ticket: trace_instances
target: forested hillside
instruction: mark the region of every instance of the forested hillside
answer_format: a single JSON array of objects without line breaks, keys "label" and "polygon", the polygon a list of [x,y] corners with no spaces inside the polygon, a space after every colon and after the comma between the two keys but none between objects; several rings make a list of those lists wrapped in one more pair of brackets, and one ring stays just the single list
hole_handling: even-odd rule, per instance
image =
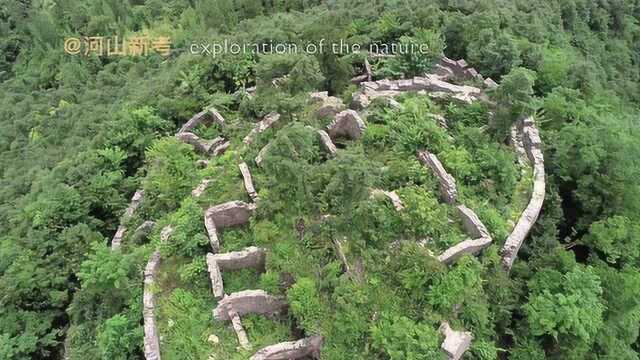
[{"label": "forested hillside", "polygon": [[[268,359],[274,344],[297,347],[300,357],[331,359],[457,359],[553,359],[640,360],[640,111],[640,0],[404,0],[165,0],[2,0],[0,10],[0,359],[149,359],[156,350],[165,359]],[[65,53],[65,39],[85,36],[171,38],[171,54],[152,52],[139,56]],[[276,44],[342,43],[361,45],[362,52],[194,54],[192,48],[224,43]],[[372,54],[365,49],[393,44],[427,44],[427,53]]]}]

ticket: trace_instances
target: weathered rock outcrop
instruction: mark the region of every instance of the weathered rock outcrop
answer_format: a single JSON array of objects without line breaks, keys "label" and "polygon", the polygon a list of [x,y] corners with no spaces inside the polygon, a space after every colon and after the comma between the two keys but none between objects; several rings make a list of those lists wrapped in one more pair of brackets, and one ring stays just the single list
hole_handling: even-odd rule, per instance
[{"label": "weathered rock outcrop", "polygon": [[520,121],[518,125],[522,135],[523,143],[528,158],[533,168],[533,188],[531,198],[529,203],[521,215],[513,230],[505,242],[501,250],[502,260],[502,264],[507,271],[511,269],[519,250],[528,234],[535,223],[541,211],[545,196],[546,189],[545,180],[544,157],[541,149],[542,145],[538,130],[532,117],[529,117]]},{"label": "weathered rock outcrop", "polygon": [[249,145],[252,143],[257,135],[265,131],[274,125],[280,118],[280,114],[275,112],[271,112],[264,117],[251,131],[243,140],[244,144]]},{"label": "weathered rock outcrop", "polygon": [[155,319],[155,303],[154,288],[155,278],[160,262],[160,253],[157,249],[151,256],[145,268],[144,275],[143,306],[144,332],[144,352],[146,360],[161,360],[160,353],[159,339]]},{"label": "weathered rock outcrop", "polygon": [[[128,221],[133,215],[135,211],[139,206],[143,199],[144,194],[144,190],[137,190],[134,194],[129,205],[125,211],[124,216],[123,214],[122,222]],[[125,234],[127,229],[126,225],[120,224],[113,238],[112,237],[111,248],[112,250],[116,249],[120,247]]]},{"label": "weathered rock outcrop", "polygon": [[445,337],[441,347],[450,360],[459,360],[470,347],[473,336],[471,332],[454,331],[446,321],[440,325],[440,331]]},{"label": "weathered rock outcrop", "polygon": [[331,139],[334,139],[338,137],[345,137],[354,140],[360,138],[363,134],[366,128],[366,125],[355,110],[346,110],[337,114],[335,118],[327,128],[327,132]]},{"label": "weathered rock outcrop", "polygon": [[239,251],[217,254],[208,253],[206,257],[213,293],[215,298],[221,298],[224,294],[224,289],[221,271],[228,271],[239,270],[245,268],[255,268],[263,272],[265,265],[266,253],[264,249],[259,248],[252,246]]},{"label": "weathered rock outcrop", "polygon": [[215,108],[210,108],[202,111],[194,116],[182,126],[178,133],[188,132],[192,132],[198,125],[203,124],[206,126],[210,126],[214,122],[224,126],[225,120]]},{"label": "weathered rock outcrop", "polygon": [[202,139],[194,133],[188,132],[181,132],[176,134],[176,138],[181,141],[185,143],[193,146],[196,151],[205,155],[213,154],[216,148],[225,143],[224,138],[218,137],[212,140],[206,140]]},{"label": "weathered rock outcrop", "polygon": [[197,187],[192,190],[191,195],[196,198],[200,197],[206,190],[213,181],[213,180],[204,178]]},{"label": "weathered rock outcrop", "polygon": [[389,199],[392,203],[396,211],[401,211],[404,209],[404,205],[402,201],[398,195],[395,191],[387,191],[379,189],[372,189],[370,193],[371,193],[371,197],[378,197],[383,196]]},{"label": "weathered rock outcrop", "polygon": [[327,152],[329,156],[333,156],[337,153],[337,149],[335,145],[325,130],[316,130],[319,135],[322,146]]},{"label": "weathered rock outcrop", "polygon": [[412,79],[388,80],[387,79],[374,82],[362,82],[360,90],[353,95],[351,106],[356,109],[362,109],[368,106],[373,99],[381,97],[394,97],[406,92],[416,92],[425,91],[427,95],[437,98],[447,97],[465,103],[470,103],[480,98],[482,93],[481,89],[475,87],[462,85],[455,85],[442,80],[440,76],[433,74],[426,74],[425,77],[415,77]]},{"label": "weathered rock outcrop", "polygon": [[217,205],[210,208],[205,212],[204,219],[211,246],[213,251],[216,252],[219,250],[219,239],[217,235],[217,230],[225,227],[239,225],[247,223],[255,210],[255,204],[250,204],[240,201],[231,201],[229,202]]},{"label": "weathered rock outcrop", "polygon": [[233,309],[240,316],[251,313],[267,315],[273,315],[281,313],[287,306],[286,301],[282,298],[270,295],[262,290],[247,290],[236,292],[224,297],[219,302],[217,306],[213,311],[213,315],[216,320],[231,320],[229,313],[229,309]]},{"label": "weathered rock outcrop", "polygon": [[320,358],[320,353],[323,343],[323,338],[320,336],[313,336],[296,341],[285,342],[268,346],[260,350],[253,355],[249,360],[287,360],[298,359],[306,357],[310,357],[318,359]]},{"label": "weathered rock outcrop", "polygon": [[247,164],[243,162],[243,163],[239,164],[239,168],[241,172],[243,179],[244,186],[250,198],[254,203],[258,201],[258,195],[253,184],[252,177],[249,168]]},{"label": "weathered rock outcrop", "polygon": [[457,197],[457,191],[455,179],[446,171],[438,159],[436,155],[425,150],[423,151],[418,151],[418,158],[423,164],[431,169],[439,180],[441,195],[446,202],[450,204],[455,204]]}]

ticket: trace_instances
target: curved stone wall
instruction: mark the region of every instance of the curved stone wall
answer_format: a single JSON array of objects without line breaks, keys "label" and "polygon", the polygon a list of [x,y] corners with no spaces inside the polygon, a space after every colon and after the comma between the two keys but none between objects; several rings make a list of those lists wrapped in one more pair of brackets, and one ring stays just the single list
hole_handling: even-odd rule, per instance
[{"label": "curved stone wall", "polygon": [[529,117],[520,121],[518,125],[519,130],[522,135],[522,142],[528,158],[533,168],[533,188],[530,200],[511,233],[505,242],[501,252],[503,265],[506,270],[510,270],[525,239],[538,218],[545,198],[546,190],[545,178],[544,159],[541,147],[542,145],[538,130],[532,117]]}]

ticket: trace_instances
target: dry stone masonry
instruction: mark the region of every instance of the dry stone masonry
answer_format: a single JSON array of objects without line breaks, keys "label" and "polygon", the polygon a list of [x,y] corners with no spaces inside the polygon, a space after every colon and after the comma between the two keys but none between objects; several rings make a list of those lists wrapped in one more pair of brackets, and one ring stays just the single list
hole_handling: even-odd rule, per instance
[{"label": "dry stone masonry", "polygon": [[154,289],[155,279],[160,261],[160,253],[157,249],[151,256],[146,266],[144,273],[143,307],[144,331],[144,348],[145,358],[148,360],[161,360],[160,351],[159,340],[154,313],[155,309],[155,302]]},{"label": "dry stone masonry", "polygon": [[200,183],[197,187],[192,190],[191,195],[195,198],[202,196],[202,195],[213,181],[213,180],[205,178]]},{"label": "dry stone masonry", "polygon": [[202,139],[195,134],[190,132],[182,132],[175,135],[179,140],[185,143],[193,146],[196,151],[204,155],[208,155],[216,153],[217,149],[221,146],[225,144],[224,138],[218,137],[212,140],[206,140]]},{"label": "dry stone masonry", "polygon": [[492,239],[486,227],[472,210],[463,205],[459,205],[457,209],[466,232],[473,238],[465,240],[449,248],[438,257],[438,260],[445,264],[450,264],[454,262],[464,255],[474,255],[490,245],[492,244]]},{"label": "dry stone masonry", "polygon": [[511,233],[505,242],[501,251],[502,259],[502,265],[507,271],[511,269],[519,250],[528,234],[535,223],[541,211],[545,196],[546,191],[545,178],[544,159],[541,147],[542,145],[538,130],[532,117],[529,117],[520,121],[518,125],[519,130],[522,135],[523,145],[529,160],[533,167],[533,188],[530,200]]},{"label": "dry stone masonry", "polygon": [[139,239],[144,238],[146,238],[153,230],[156,224],[154,221],[148,220],[144,222],[135,230],[135,237]]},{"label": "dry stone masonry", "polygon": [[244,186],[249,196],[254,203],[258,201],[258,195],[253,184],[252,177],[248,165],[243,161],[239,166],[243,179]]},{"label": "dry stone masonry", "polygon": [[228,148],[230,143],[220,136],[212,140],[208,140],[202,139],[192,132],[201,124],[208,126],[214,123],[221,125],[225,125],[225,120],[215,108],[209,108],[197,114],[181,127],[181,129],[175,134],[176,138],[185,143],[193,146],[196,151],[204,155],[212,155],[216,156],[222,154]]},{"label": "dry stone masonry", "polygon": [[274,315],[279,314],[288,307],[286,301],[282,298],[271,295],[262,290],[244,290],[225,296],[219,301],[217,306],[213,311],[214,320],[231,320],[228,311],[229,308],[234,309],[240,316],[252,313],[266,315]]},{"label": "dry stone masonry", "polygon": [[305,357],[320,358],[320,352],[324,339],[320,336],[312,336],[296,341],[285,342],[268,346],[260,350],[253,355],[249,360],[287,360],[305,358]]},{"label": "dry stone masonry", "polygon": [[470,347],[473,336],[470,332],[457,331],[453,330],[447,322],[443,322],[440,327],[440,331],[445,337],[441,347],[448,357],[449,360],[457,360],[461,359],[463,355]]},{"label": "dry stone masonry", "polygon": [[485,226],[480,220],[473,210],[470,209],[463,205],[459,205],[457,208],[459,214],[466,232],[473,238],[490,238],[489,232]]},{"label": "dry stone masonry", "polygon": [[254,268],[262,272],[265,266],[266,251],[263,249],[251,246],[240,251],[218,254],[208,253],[206,259],[212,285],[212,290],[215,298],[220,300],[224,295],[224,288],[222,276],[222,271],[227,271],[239,270],[245,268]]},{"label": "dry stone masonry", "polygon": [[387,191],[379,189],[375,189],[371,190],[371,197],[374,197],[383,196],[389,199],[392,203],[396,211],[401,211],[404,209],[404,205],[402,201],[398,195],[395,191]]},{"label": "dry stone masonry", "polygon": [[418,152],[418,157],[421,162],[432,170],[440,183],[440,189],[441,195],[446,202],[450,204],[455,204],[457,197],[457,191],[455,179],[446,171],[436,155],[424,150]]},{"label": "dry stone masonry", "polygon": [[392,98],[406,92],[424,92],[428,95],[435,98],[450,98],[457,101],[468,104],[480,98],[482,94],[482,90],[475,87],[463,85],[455,85],[442,80],[440,76],[433,74],[427,74],[423,77],[415,77],[411,79],[390,80],[386,79],[373,82],[363,82],[359,91],[354,93],[351,105],[353,108],[360,109],[366,108],[375,99],[381,97],[388,98]]},{"label": "dry stone masonry", "polygon": [[269,143],[263,147],[258,153],[255,159],[255,163],[260,167],[264,159],[264,157],[268,151],[271,145],[271,143]]},{"label": "dry stone masonry", "polygon": [[[137,190],[134,194],[129,205],[125,211],[123,218],[123,223],[130,219],[133,215],[135,211],[139,206],[143,199],[144,194],[144,190]],[[121,223],[118,228],[113,238],[112,237],[111,248],[113,250],[118,249],[121,245],[123,239],[127,229],[126,225]]]},{"label": "dry stone masonry", "polygon": [[202,111],[194,116],[182,126],[178,133],[191,132],[199,125],[202,124],[209,126],[213,123],[216,123],[220,125],[224,125],[225,120],[215,108],[210,108]]},{"label": "dry stone masonry", "polygon": [[244,224],[248,222],[253,213],[256,208],[254,204],[250,204],[240,201],[231,201],[229,202],[217,205],[210,208],[205,212],[204,218],[205,224],[209,237],[211,246],[214,252],[219,251],[219,241],[217,233],[217,229],[232,226]]},{"label": "dry stone masonry", "polygon": [[256,136],[261,133],[272,127],[280,118],[280,114],[275,112],[271,112],[265,116],[243,140],[243,144],[249,145],[253,142]]}]

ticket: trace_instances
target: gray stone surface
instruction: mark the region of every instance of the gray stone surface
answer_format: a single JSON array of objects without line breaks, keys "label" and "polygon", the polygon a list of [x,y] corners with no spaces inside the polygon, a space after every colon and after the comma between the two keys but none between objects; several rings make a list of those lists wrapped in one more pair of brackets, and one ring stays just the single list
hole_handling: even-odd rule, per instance
[{"label": "gray stone surface", "polygon": [[212,292],[215,298],[218,299],[222,298],[224,295],[224,289],[223,280],[220,268],[215,259],[213,253],[208,253],[206,257],[207,268],[209,275],[212,288]]},{"label": "gray stone surface", "polygon": [[240,316],[232,307],[228,311],[229,317],[231,318],[232,326],[237,337],[239,342],[240,346],[246,350],[249,350],[251,347],[246,333],[242,325]]},{"label": "gray stone surface", "polygon": [[202,111],[193,116],[190,120],[185,123],[177,133],[192,132],[199,124],[203,124],[209,126],[214,122],[224,126],[225,120],[215,108],[210,108]]},{"label": "gray stone surface", "polygon": [[372,197],[385,197],[390,200],[396,211],[401,211],[404,209],[404,205],[402,201],[398,195],[395,191],[387,191],[379,189],[372,189],[370,193]]},{"label": "gray stone surface", "polygon": [[440,187],[441,195],[446,202],[450,204],[455,204],[457,197],[457,191],[455,179],[446,171],[438,159],[436,155],[432,154],[425,150],[423,151],[418,151],[418,157],[421,162],[432,170],[440,183]]},{"label": "gray stone surface", "polygon": [[192,190],[191,195],[196,198],[200,197],[206,190],[213,181],[213,180],[205,178],[201,181],[197,187]]},{"label": "gray stone surface", "polygon": [[214,147],[212,152],[210,153],[214,156],[218,156],[224,153],[229,148],[230,144],[230,142],[229,141],[225,141]]},{"label": "gray stone surface", "polygon": [[468,239],[461,242],[445,250],[442,254],[437,257],[439,261],[445,264],[452,264],[464,255],[472,255],[477,253],[491,245],[493,239],[484,237],[482,238],[472,239]]},{"label": "gray stone surface", "polygon": [[324,100],[328,97],[328,93],[327,91],[324,91],[320,92],[313,92],[309,94],[309,102],[312,103],[324,102]]},{"label": "gray stone surface", "polygon": [[463,355],[469,348],[473,339],[473,336],[471,332],[457,331],[453,330],[447,322],[443,322],[440,327],[440,331],[445,337],[443,342],[441,348],[448,357],[449,360],[457,360],[461,359]]},{"label": "gray stone surface", "polygon": [[144,352],[146,360],[161,360],[160,353],[159,339],[155,319],[155,301],[154,290],[155,278],[160,262],[160,253],[157,249],[151,256],[145,268],[144,275],[143,306],[144,334]]},{"label": "gray stone surface", "polygon": [[254,268],[263,271],[265,266],[266,252],[264,249],[252,246],[239,251],[236,251],[212,255],[212,260],[215,260],[222,271],[233,270],[238,270],[246,268]]},{"label": "gray stone surface", "polygon": [[196,161],[196,165],[200,168],[206,168],[209,164],[209,162],[210,161],[201,159]]},{"label": "gray stone surface", "polygon": [[169,225],[166,225],[161,231],[160,235],[160,239],[162,243],[166,243],[174,232],[174,230],[173,226]]},{"label": "gray stone surface", "polygon": [[494,80],[490,78],[486,78],[483,83],[486,88],[490,89],[494,89],[498,87],[498,85]]},{"label": "gray stone surface", "polygon": [[225,227],[239,225],[247,223],[255,210],[255,204],[250,204],[240,201],[231,201],[229,202],[217,205],[210,208],[205,212],[204,217],[205,226],[213,252],[217,253],[220,245],[217,230]]},{"label": "gray stone surface", "polygon": [[256,206],[253,204],[246,203],[241,201],[229,201],[209,208],[205,213],[205,217],[212,220],[217,228],[219,229],[230,226],[241,225],[247,223],[255,210]]},{"label": "gray stone surface", "polygon": [[434,120],[438,125],[439,126],[445,129],[448,129],[448,120],[441,115],[437,114],[433,114],[429,113],[431,114],[427,114],[427,118],[428,117]]},{"label": "gray stone surface", "polygon": [[[123,215],[122,221],[123,223],[129,220],[133,215],[139,206],[143,199],[144,195],[144,190],[137,190],[134,194],[129,205],[125,211]],[[120,224],[111,242],[111,248],[112,250],[116,249],[120,247],[125,234],[127,229],[126,225]]]},{"label": "gray stone surface", "polygon": [[212,217],[209,217],[205,212],[204,218],[205,226],[212,250],[215,254],[219,251],[220,243],[219,239],[216,225]]},{"label": "gray stone surface", "polygon": [[460,217],[462,221],[464,227],[468,235],[472,238],[483,238],[481,237],[489,238],[490,236],[489,232],[485,226],[478,217],[474,211],[468,208],[464,205],[459,205],[457,208]]},{"label": "gray stone surface", "polygon": [[273,315],[281,313],[287,306],[286,301],[282,298],[270,295],[262,290],[247,290],[236,292],[224,297],[219,301],[217,306],[213,311],[214,320],[225,321],[232,320],[227,309],[231,308],[241,316],[252,313],[267,315]]},{"label": "gray stone surface", "polygon": [[153,230],[156,224],[154,221],[148,220],[144,222],[135,230],[135,237],[139,239],[146,238]]},{"label": "gray stone surface", "polygon": [[336,97],[331,96],[327,96],[323,101],[319,108],[315,112],[315,116],[319,118],[326,117],[334,116],[341,111],[345,109],[345,105],[343,104],[342,100]]},{"label": "gray stone surface", "polygon": [[355,110],[345,110],[337,114],[335,118],[327,128],[327,132],[332,140],[339,137],[345,137],[354,140],[360,138],[363,134],[366,128],[366,125]]},{"label": "gray stone surface", "polygon": [[210,154],[211,150],[214,149],[221,144],[224,143],[224,139],[221,137],[211,140],[206,140],[202,139],[193,133],[189,132],[181,132],[176,135],[176,138],[185,143],[193,146],[195,151],[206,155]]},{"label": "gray stone surface", "polygon": [[248,166],[246,163],[242,162],[239,166],[243,179],[244,186],[247,193],[253,202],[258,202],[258,195],[253,184],[252,177]]},{"label": "gray stone surface", "polygon": [[316,130],[319,135],[322,146],[329,155],[330,157],[335,156],[336,152],[337,154],[337,149],[335,145],[325,130]]},{"label": "gray stone surface", "polygon": [[251,131],[243,140],[246,145],[250,145],[254,141],[256,136],[261,133],[265,131],[274,125],[280,118],[280,114],[275,112],[271,112],[264,117],[261,121],[257,123],[255,127]]},{"label": "gray stone surface", "polygon": [[262,163],[267,152],[268,152],[269,148],[271,145],[271,143],[269,143],[263,147],[258,153],[255,159],[255,163],[259,166],[261,166]]},{"label": "gray stone surface", "polygon": [[207,266],[212,286],[212,290],[214,297],[218,299],[224,297],[224,285],[222,277],[222,271],[229,271],[238,270],[246,268],[254,268],[263,273],[265,265],[266,253],[264,249],[251,246],[240,251],[217,254],[208,253],[206,257]]},{"label": "gray stone surface", "polygon": [[544,161],[543,153],[541,149],[542,145],[538,130],[531,116],[520,121],[519,126],[519,130],[522,135],[523,143],[525,150],[533,168],[533,187],[530,201],[520,217],[513,230],[506,240],[501,251],[503,268],[510,270],[517,256],[519,250],[534,224],[537,220],[544,202],[546,191]]},{"label": "gray stone surface", "polygon": [[457,85],[444,81],[443,75],[433,74],[427,74],[423,77],[415,77],[412,79],[390,80],[386,79],[373,82],[363,82],[360,86],[360,90],[353,94],[351,107],[358,110],[363,109],[370,105],[371,101],[377,98],[391,98],[399,95],[405,92],[414,92],[423,93],[437,99],[449,99],[468,104],[480,98],[482,94],[481,89],[471,86],[461,85]]},{"label": "gray stone surface", "polygon": [[285,342],[268,346],[260,350],[253,355],[249,360],[287,360],[305,358],[305,357],[320,358],[320,352],[323,345],[323,338],[320,336],[313,336],[296,341]]}]

